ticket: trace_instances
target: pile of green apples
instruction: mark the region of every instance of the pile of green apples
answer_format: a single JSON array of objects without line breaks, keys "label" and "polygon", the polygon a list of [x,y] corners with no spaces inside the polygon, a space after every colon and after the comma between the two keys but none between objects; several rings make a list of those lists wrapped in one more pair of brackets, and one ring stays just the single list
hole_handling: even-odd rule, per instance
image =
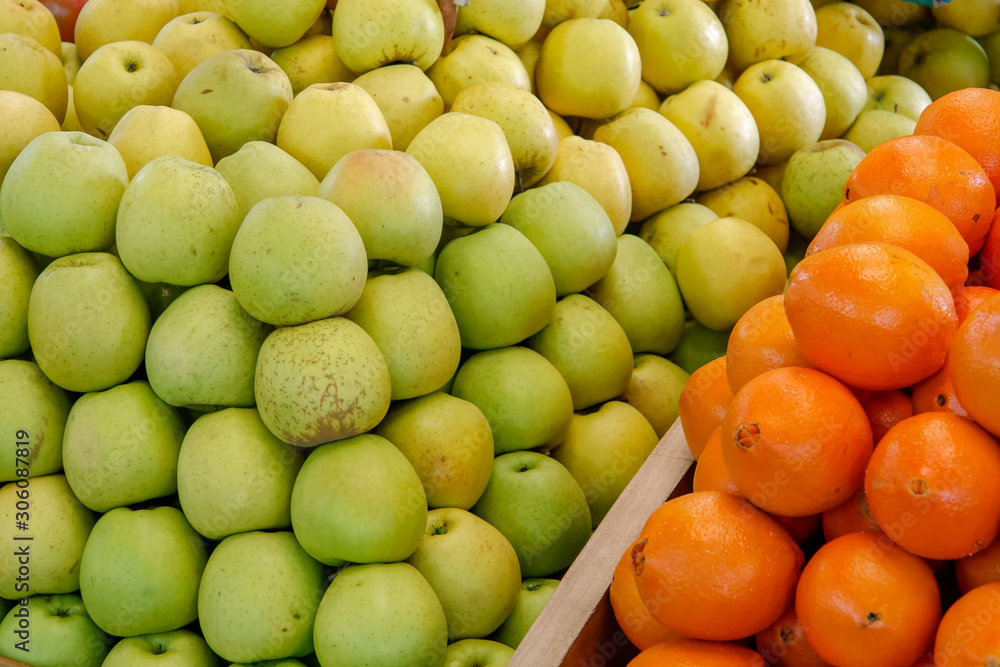
[{"label": "pile of green apples", "polygon": [[[61,42],[55,18],[36,0],[0,0],[0,612],[0,656],[42,667],[151,666],[168,654],[184,665],[498,667],[505,664],[582,548],[673,421],[687,374],[724,351],[728,331],[752,305],[784,290],[787,272],[839,198],[846,177],[868,148],[911,129],[930,97],[920,84],[899,75],[877,76],[884,49],[883,11],[902,10],[903,0],[813,5],[807,0],[336,0],[88,0],[70,42]],[[979,0],[952,0],[955,11],[978,11]]]}]

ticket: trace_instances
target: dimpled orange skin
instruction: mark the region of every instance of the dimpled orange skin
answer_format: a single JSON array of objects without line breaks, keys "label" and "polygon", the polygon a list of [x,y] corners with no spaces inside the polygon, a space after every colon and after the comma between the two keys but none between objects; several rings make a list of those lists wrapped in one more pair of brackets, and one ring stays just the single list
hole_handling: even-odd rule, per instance
[{"label": "dimpled orange skin", "polygon": [[954,390],[959,401],[977,423],[996,436],[1000,436],[1000,334],[1000,293],[984,301],[966,320],[960,327],[949,356],[948,368]]},{"label": "dimpled orange skin", "polygon": [[823,533],[827,542],[847,534],[857,532],[864,532],[876,534],[883,534],[882,530],[872,515],[863,489],[860,489],[857,493],[836,507],[823,513],[822,518]]},{"label": "dimpled orange skin", "polygon": [[876,448],[866,473],[865,490],[871,513],[887,535],[909,552],[925,558],[946,560],[968,556],[985,547],[997,537],[1000,526],[1000,445],[982,429],[970,421],[950,413],[930,412],[913,416],[893,428]]},{"label": "dimpled orange skin", "polygon": [[787,366],[812,367],[796,342],[784,311],[784,295],[776,295],[762,300],[748,310],[737,322],[730,334],[726,356],[728,382],[734,394],[749,381],[765,371]]},{"label": "dimpled orange skin", "polygon": [[913,386],[911,400],[913,414],[919,414],[927,412],[950,412],[966,418],[970,418],[969,414],[958,400],[950,376],[947,363],[940,371]]},{"label": "dimpled orange skin", "polygon": [[626,549],[615,568],[609,594],[614,614],[622,630],[628,638],[640,651],[667,640],[681,638],[679,634],[664,627],[651,616],[639,596],[630,566],[633,544]]},{"label": "dimpled orange skin", "polygon": [[796,611],[806,637],[819,655],[832,664],[856,667],[909,667],[930,649],[941,613],[940,591],[932,570],[923,560],[894,545],[887,537],[863,533],[852,533],[829,542],[816,552],[805,567],[796,592]]},{"label": "dimpled orange skin", "polygon": [[980,269],[975,279],[971,276],[968,284],[986,286],[996,289],[1000,289],[1000,221],[1000,208],[995,213],[991,229],[979,254],[980,264]]},{"label": "dimpled orange skin", "polygon": [[995,539],[990,545],[972,555],[955,561],[955,571],[960,592],[966,593],[980,586],[995,582],[1000,582],[1000,539]]},{"label": "dimpled orange skin", "polygon": [[862,400],[862,405],[872,427],[874,443],[878,443],[885,434],[896,424],[906,418],[912,416],[914,408],[911,398],[899,390],[890,390],[888,391],[872,392],[869,396]]},{"label": "dimpled orange skin", "polygon": [[925,262],[906,250],[885,243],[869,243],[834,247],[805,258],[792,271],[784,302],[787,317],[797,340],[805,355],[816,366],[854,388],[874,390],[902,389],[926,378],[941,368],[957,329],[957,315],[950,291],[941,279]]},{"label": "dimpled orange skin", "polygon": [[726,359],[724,355],[706,364],[691,374],[680,395],[679,402],[679,416],[685,438],[695,460],[699,458],[706,441],[713,430],[720,425],[733,395],[728,382],[726,372]]},{"label": "dimpled orange skin", "polygon": [[736,640],[753,635],[771,625],[791,603],[804,559],[802,550],[775,521],[743,499],[720,492],[698,492],[672,499],[656,510],[647,522],[632,553],[632,566],[640,596],[651,613],[661,624],[691,638],[718,641]]},{"label": "dimpled orange skin", "polygon": [[663,643],[648,649],[628,663],[628,667],[767,667],[760,654],[747,648],[725,643],[697,641],[689,639]]},{"label": "dimpled orange skin", "polygon": [[940,623],[934,645],[934,667],[991,667],[1000,662],[1000,583],[989,583],[965,594],[948,609]]},{"label": "dimpled orange skin", "polygon": [[998,293],[998,290],[991,287],[974,285],[955,288],[952,293],[960,326],[976,308],[992,296]]},{"label": "dimpled orange skin", "polygon": [[939,275],[949,287],[963,286],[968,276],[969,247],[950,220],[928,204],[905,196],[887,194],[858,199],[830,215],[807,248],[806,257],[834,246],[868,242],[884,242],[904,248],[925,260]]},{"label": "dimpled orange skin", "polygon": [[788,367],[766,372],[750,382],[735,396],[722,426],[721,447],[726,466],[742,494],[757,506],[769,512],[786,516],[806,516],[832,509],[854,494],[863,484],[865,468],[873,450],[872,429],[862,406],[848,388],[825,373],[812,369]]},{"label": "dimpled orange skin", "polygon": [[832,667],[818,655],[805,637],[793,604],[773,625],[756,635],[756,648],[769,666],[776,667]]},{"label": "dimpled orange skin", "polygon": [[693,482],[693,491],[717,491],[731,494],[743,498],[725,465],[722,453],[720,436],[721,434],[721,427],[717,427],[710,436],[696,464]]}]

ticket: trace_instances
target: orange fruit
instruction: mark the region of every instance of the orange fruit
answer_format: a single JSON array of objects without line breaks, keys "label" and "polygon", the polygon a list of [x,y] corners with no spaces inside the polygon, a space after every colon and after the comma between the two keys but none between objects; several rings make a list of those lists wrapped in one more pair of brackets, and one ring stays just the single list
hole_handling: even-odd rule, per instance
[{"label": "orange fruit", "polygon": [[681,637],[677,633],[666,628],[654,619],[640,599],[630,565],[633,543],[625,550],[615,569],[609,591],[609,595],[615,617],[619,625],[631,643],[641,650],[667,640]]},{"label": "orange fruit", "polygon": [[992,296],[998,293],[998,290],[987,286],[964,286],[952,290],[952,293],[960,326],[974,310],[985,301]]},{"label": "orange fruit", "polygon": [[693,491],[718,491],[742,497],[725,464],[722,454],[720,435],[722,427],[717,427],[710,436],[695,466],[695,471],[693,481]]},{"label": "orange fruit", "polygon": [[965,593],[973,589],[986,584],[1000,581],[1000,539],[994,539],[988,546],[972,555],[959,559],[955,561],[955,569],[960,592]]},{"label": "orange fruit", "polygon": [[982,428],[952,413],[929,412],[913,416],[893,428],[876,447],[866,473],[865,490],[872,515],[888,536],[909,552],[926,558],[953,559],[969,555],[987,546],[1000,531],[1000,446]]},{"label": "orange fruit", "polygon": [[863,532],[875,534],[883,534],[882,530],[872,515],[863,488],[836,507],[822,514],[822,525],[825,539],[828,542],[844,535],[856,532]]},{"label": "orange fruit", "polygon": [[831,667],[815,651],[806,638],[797,617],[793,604],[785,612],[773,625],[756,635],[756,648],[768,665],[775,667]]},{"label": "orange fruit", "polygon": [[861,402],[871,425],[873,434],[873,442],[877,444],[889,429],[904,419],[913,415],[913,404],[910,397],[898,390],[883,391],[873,392]]},{"label": "orange fruit", "polygon": [[722,455],[737,487],[746,498],[766,511],[786,516],[804,516],[819,513],[837,506],[863,485],[865,469],[873,447],[871,426],[861,405],[848,388],[825,373],[812,369],[788,367],[768,371],[747,383],[733,399],[720,432]]},{"label": "orange fruit", "polygon": [[990,232],[987,236],[979,255],[980,269],[976,277],[976,282],[972,283],[974,277],[970,276],[970,284],[987,286],[1000,290],[1000,223],[996,222],[1000,219],[1000,209],[997,209]]},{"label": "orange fruit", "polygon": [[938,372],[914,385],[911,400],[912,410],[914,414],[929,412],[949,412],[969,419],[969,414],[959,402],[949,375],[948,366],[944,365]]},{"label": "orange fruit", "polygon": [[997,207],[994,188],[987,174],[970,154],[955,144],[939,137],[925,135],[921,136],[904,136],[889,140],[872,149],[858,165],[846,181],[844,201],[852,202],[866,197],[883,194],[892,194],[910,197],[930,205],[951,220],[969,247],[970,255],[975,254],[982,246]]},{"label": "orange fruit", "polygon": [[835,246],[871,242],[884,242],[906,249],[918,256],[934,269],[949,287],[962,286],[968,277],[969,246],[950,220],[930,205],[912,198],[893,194],[885,194],[858,199],[830,215],[811,242],[807,250],[807,256]]},{"label": "orange fruit", "polygon": [[948,370],[958,400],[976,422],[995,435],[1000,436],[1000,410],[997,405],[1000,394],[1000,307],[1000,293],[984,301],[963,323],[959,329],[949,355]]},{"label": "orange fruit", "polygon": [[923,261],[907,250],[883,243],[870,243],[839,246],[805,257],[792,272],[783,304],[795,337],[806,356],[815,366],[853,387],[874,390],[900,389],[926,378],[942,367],[957,326],[957,316],[950,291],[939,276]]},{"label": "orange fruit", "polygon": [[640,596],[650,613],[663,625],[687,637],[719,641],[737,640],[755,634],[771,625],[791,603],[804,558],[801,549],[774,520],[745,500],[728,494],[710,491],[687,494],[668,501],[653,513],[641,532],[639,541],[633,549],[631,564]]},{"label": "orange fruit", "polygon": [[796,342],[784,311],[783,295],[776,295],[762,300],[748,310],[738,321],[731,332],[726,356],[727,362],[727,378],[734,394],[750,380],[768,370],[786,366],[812,367]]},{"label": "orange fruit", "polygon": [[711,432],[720,425],[733,396],[726,375],[726,357],[722,356],[704,365],[692,373],[681,392],[679,400],[679,416],[685,437],[694,459],[698,459]]},{"label": "orange fruit", "polygon": [[935,663],[933,658],[929,655],[925,655],[919,659],[910,667],[935,667]]},{"label": "orange fruit", "polygon": [[688,639],[672,642],[662,643],[646,650],[629,662],[627,667],[765,667],[765,663],[760,654],[750,649],[735,645],[718,642],[708,642]]},{"label": "orange fruit", "polygon": [[820,533],[821,527],[821,515],[817,514],[791,517],[774,514],[769,515],[781,526],[785,529],[795,542],[801,545]]},{"label": "orange fruit", "polygon": [[1000,124],[1000,92],[982,88],[963,88],[949,93],[939,98],[923,110],[913,131],[913,135],[933,135],[952,142],[969,153],[985,171],[995,190],[1000,191],[1000,135],[996,132]]},{"label": "orange fruit", "polygon": [[925,562],[882,537],[864,533],[851,533],[827,543],[816,552],[805,567],[796,592],[796,611],[806,637],[817,653],[825,660],[835,665],[865,667],[908,667],[930,649],[941,613],[940,593],[934,574]]},{"label": "orange fruit", "polygon": [[952,604],[941,620],[936,636],[934,647],[934,666],[939,667],[991,667],[1000,663],[1000,583],[989,583],[969,591]]}]

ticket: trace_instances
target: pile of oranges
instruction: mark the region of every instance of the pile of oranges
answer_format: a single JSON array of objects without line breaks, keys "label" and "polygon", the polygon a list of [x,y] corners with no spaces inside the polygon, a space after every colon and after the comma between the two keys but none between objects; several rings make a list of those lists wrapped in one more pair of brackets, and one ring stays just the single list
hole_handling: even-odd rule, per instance
[{"label": "pile of oranges", "polygon": [[610,597],[621,628],[641,651],[630,667],[722,666],[843,667],[1000,667],[1000,412],[1000,223],[994,225],[1000,181],[1000,92],[968,88],[937,99],[921,116],[914,135],[891,140],[870,151],[846,182],[844,200],[812,241],[806,256],[791,272],[785,293],[758,303],[734,326],[725,355],[693,373],[681,397],[680,420],[696,462],[692,493],[670,500],[655,511],[617,565]]}]

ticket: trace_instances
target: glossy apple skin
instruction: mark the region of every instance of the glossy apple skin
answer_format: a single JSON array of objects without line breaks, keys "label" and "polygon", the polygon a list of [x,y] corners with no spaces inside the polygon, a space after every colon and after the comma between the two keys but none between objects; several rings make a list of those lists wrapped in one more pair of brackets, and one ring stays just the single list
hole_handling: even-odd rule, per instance
[{"label": "glossy apple skin", "polygon": [[60,31],[61,41],[73,42],[75,26],[79,13],[87,0],[41,0],[41,3],[46,6],[55,18]]}]

